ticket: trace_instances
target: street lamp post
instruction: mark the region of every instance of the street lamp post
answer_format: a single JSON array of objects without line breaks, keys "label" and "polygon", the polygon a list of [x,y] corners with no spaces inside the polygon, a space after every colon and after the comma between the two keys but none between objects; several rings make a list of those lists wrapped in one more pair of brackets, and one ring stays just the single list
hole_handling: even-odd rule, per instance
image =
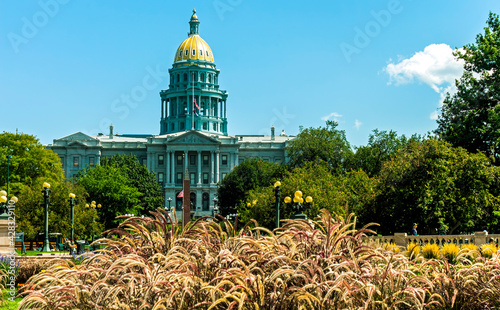
[{"label": "street lamp post", "polygon": [[218,210],[217,203],[218,202],[217,198],[213,198],[214,207],[213,208],[212,213],[212,217],[215,217],[215,214],[218,214]]},{"label": "street lamp post", "polygon": [[168,203],[168,209],[170,213],[171,211],[171,204],[172,198],[170,197],[167,199]]},{"label": "street lamp post", "polygon": [[43,246],[42,251],[46,252],[50,252],[49,233],[48,228],[49,214],[48,212],[50,200],[50,184],[46,182],[43,183],[43,188],[42,192],[44,196],[45,214],[45,221],[44,238],[44,242]]},{"label": "street lamp post", "polygon": [[[97,208],[101,208],[101,204],[97,204],[97,206],[95,201],[92,201],[90,205],[88,204],[86,204],[86,207],[90,207],[91,208],[95,211],[96,209]],[[94,213],[93,211],[93,215],[92,232],[92,236],[91,240],[93,244],[94,241],[94,235],[95,217],[95,212]]]},{"label": "street lamp post", "polygon": [[[313,200],[311,196],[307,196],[305,199],[306,204],[302,204],[304,203],[304,198],[302,198],[303,195],[301,191],[296,191],[294,194],[292,209],[295,213],[290,217],[293,219],[307,219],[307,216],[302,212],[304,211],[308,208],[310,204]],[[291,198],[287,196],[284,200],[285,203],[288,204],[292,202],[292,198]]]},{"label": "street lamp post", "polygon": [[281,183],[280,181],[276,181],[274,185],[275,193],[275,199],[276,217],[276,228],[279,228],[280,222],[280,201],[281,191],[280,189]]},{"label": "street lamp post", "polygon": [[12,157],[12,155],[8,155],[6,156],[7,158],[7,195],[7,199],[9,199],[9,184],[10,168],[10,160]]},{"label": "street lamp post", "polygon": [[18,202],[18,198],[16,196],[12,196],[9,201],[9,199],[7,199],[7,195],[6,191],[2,190],[0,192],[0,210],[4,211],[0,215],[0,220],[8,220],[9,216],[8,212],[9,208],[10,208]]},{"label": "street lamp post", "polygon": [[75,199],[76,195],[74,193],[70,193],[69,196],[70,200],[71,212],[71,244],[74,244],[74,213]]}]

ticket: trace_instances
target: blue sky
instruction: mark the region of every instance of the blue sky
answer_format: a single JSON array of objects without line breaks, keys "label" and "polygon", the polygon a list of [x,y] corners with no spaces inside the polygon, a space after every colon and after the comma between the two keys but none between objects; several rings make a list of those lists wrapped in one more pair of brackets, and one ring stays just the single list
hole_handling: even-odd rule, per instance
[{"label": "blue sky", "polygon": [[272,124],[279,133],[284,129],[288,134],[297,135],[300,126],[315,127],[324,125],[326,119],[335,119],[353,146],[365,145],[372,130],[394,130],[401,134],[425,133],[436,128],[436,116],[445,91],[453,91],[453,80],[461,75],[461,64],[453,60],[452,50],[474,42],[476,34],[482,33],[489,11],[500,13],[500,1],[414,1],[406,0],[374,1],[307,1],[217,0],[184,1],[70,0],[4,1],[0,2],[0,107],[3,115],[0,130],[33,134],[46,144],[57,138],[79,131],[91,134],[108,131],[109,123],[114,125],[115,133],[159,134],[160,102],[159,91],[168,87],[167,70],[171,67],[177,47],[187,36],[192,9],[196,8],[200,23],[200,35],[210,45],[221,73],[219,80],[221,88],[228,91],[228,134],[269,134]]}]

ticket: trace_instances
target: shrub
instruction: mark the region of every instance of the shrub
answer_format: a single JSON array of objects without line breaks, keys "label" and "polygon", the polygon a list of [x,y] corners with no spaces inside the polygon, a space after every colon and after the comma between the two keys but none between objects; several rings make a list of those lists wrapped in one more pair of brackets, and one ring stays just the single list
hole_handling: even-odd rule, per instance
[{"label": "shrub", "polygon": [[418,244],[412,242],[408,244],[406,248],[407,252],[406,251],[408,259],[413,259],[417,258],[417,257],[420,252],[420,248]]},{"label": "shrub", "polygon": [[479,255],[478,251],[478,247],[474,244],[472,243],[468,243],[470,244],[463,244],[461,247],[461,253],[462,251],[464,252],[464,256],[468,257],[472,259],[476,259]]},{"label": "shrub", "polygon": [[481,250],[482,253],[485,258],[492,258],[492,255],[497,252],[498,248],[497,247],[494,243],[490,243],[482,245]]},{"label": "shrub", "polygon": [[429,259],[436,259],[439,257],[440,251],[439,246],[436,244],[431,244],[429,243],[422,247],[422,254],[424,258]]},{"label": "shrub", "polygon": [[387,242],[383,244],[382,248],[386,250],[391,251],[395,253],[400,253],[401,250],[399,246],[397,246],[394,242],[390,242],[390,243]]},{"label": "shrub", "polygon": [[443,257],[447,259],[449,263],[454,263],[458,255],[459,249],[458,245],[457,245],[453,243],[447,243],[442,247],[441,252]]}]

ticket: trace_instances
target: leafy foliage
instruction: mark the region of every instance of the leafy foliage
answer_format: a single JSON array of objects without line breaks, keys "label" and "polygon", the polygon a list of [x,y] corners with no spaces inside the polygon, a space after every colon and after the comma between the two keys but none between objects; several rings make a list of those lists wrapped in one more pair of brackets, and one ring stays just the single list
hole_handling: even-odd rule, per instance
[{"label": "leafy foliage", "polygon": [[153,211],[164,205],[164,197],[162,188],[158,183],[154,172],[147,169],[147,167],[140,163],[135,155],[118,154],[108,158],[103,158],[99,164],[105,168],[110,167],[116,167],[123,171],[130,180],[131,186],[136,188],[142,195],[141,200],[139,204],[146,215],[149,211]]},{"label": "leafy foliage", "polygon": [[447,142],[429,139],[422,142],[412,142],[404,149],[399,150],[392,159],[384,164],[378,182],[375,199],[359,212],[362,222],[376,221],[381,224],[380,228],[381,234],[390,234],[396,232],[408,231],[412,222],[418,222],[420,227],[428,234],[447,231],[451,234],[455,231],[473,231],[479,227],[488,227],[492,230],[497,229],[498,220],[493,212],[499,209],[499,168],[491,165],[490,160],[482,153],[472,154],[461,148],[453,148]]},{"label": "leafy foliage", "polygon": [[220,207],[219,213],[224,216],[235,211],[236,208],[247,199],[249,191],[263,186],[265,187],[273,184],[276,180],[281,178],[285,170],[285,167],[277,163],[270,163],[259,158],[250,158],[241,163],[232,170],[220,183],[217,191],[218,203]]},{"label": "leafy foliage", "polygon": [[399,137],[395,131],[380,131],[376,129],[370,134],[367,145],[363,146],[357,147],[350,164],[351,168],[355,170],[363,170],[368,176],[373,177],[379,174],[383,163],[388,160],[400,149],[406,146],[410,141],[420,141],[421,137],[414,135],[410,138],[407,138],[403,135]]},{"label": "leafy foliage", "polygon": [[[11,193],[17,194],[22,185],[30,185],[34,181],[40,178],[50,181],[58,182],[63,180],[64,173],[62,167],[60,159],[54,152],[45,148],[36,137],[26,134],[16,134],[4,132],[0,134],[0,175],[7,176],[7,167],[9,162],[9,176]],[[6,189],[6,178],[0,178],[0,188]],[[8,154],[13,157],[8,161],[7,158]]]},{"label": "leafy foliage", "polygon": [[[361,171],[352,171],[341,177],[334,176],[327,165],[323,161],[318,164],[310,162],[301,167],[298,167],[286,172],[283,177],[281,189],[281,198],[280,219],[290,218],[294,212],[291,205],[287,205],[283,201],[286,196],[293,197],[295,191],[299,190],[303,192],[305,196],[309,196],[313,197],[313,202],[304,213],[310,218],[315,218],[320,212],[319,206],[322,206],[330,212],[341,215],[345,215],[348,209],[355,210],[361,208],[365,202],[373,198],[373,188],[375,184],[374,180],[367,177],[365,173]],[[249,191],[248,199],[240,203],[238,213],[242,222],[246,222],[254,219],[264,227],[271,229],[275,227],[275,204],[276,200],[273,185]],[[249,207],[246,203],[256,201],[256,204],[251,203]]]},{"label": "leafy foliage", "polygon": [[345,131],[336,129],[338,123],[331,121],[327,121],[325,127],[313,128],[308,128],[301,131],[296,138],[287,145],[286,149],[291,167],[301,167],[310,162],[316,163],[325,162],[329,168],[334,174],[341,175],[347,170],[348,163],[352,155],[352,151],[350,145],[345,136]]},{"label": "leafy foliage", "polygon": [[442,113],[438,119],[438,126],[436,133],[453,145],[462,147],[472,152],[479,150],[488,156],[494,156],[498,161],[500,157],[500,21],[498,15],[490,12],[484,34],[477,34],[476,39],[476,44],[470,44],[455,52],[455,56],[465,61],[464,72],[460,80],[455,83],[458,90],[456,94],[447,96],[442,107]]}]

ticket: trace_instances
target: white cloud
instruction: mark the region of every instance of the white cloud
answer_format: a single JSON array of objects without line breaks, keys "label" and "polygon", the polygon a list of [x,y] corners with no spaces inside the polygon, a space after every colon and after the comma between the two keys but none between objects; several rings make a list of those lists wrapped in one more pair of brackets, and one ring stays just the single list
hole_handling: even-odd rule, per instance
[{"label": "white cloud", "polygon": [[[453,50],[448,44],[431,44],[424,48],[424,50],[416,53],[408,59],[404,59],[397,63],[389,63],[383,70],[389,74],[389,84],[393,84],[397,85],[406,84],[417,82],[423,83],[429,86],[440,95],[439,106],[441,106],[448,91],[451,95],[456,92],[455,79],[460,78],[463,72],[464,60],[457,60],[453,54]],[[437,117],[437,112],[433,112],[430,118]]]},{"label": "white cloud", "polygon": [[338,118],[342,117],[342,115],[338,113],[334,112],[333,112],[328,115],[321,117],[321,120],[325,121],[329,120],[333,118],[334,121],[338,122]]},{"label": "white cloud", "polygon": [[434,111],[430,114],[429,118],[432,120],[437,120],[439,115],[438,111]]},{"label": "white cloud", "polygon": [[355,127],[358,131],[359,129],[363,123],[356,119],[355,122],[354,128]]}]

